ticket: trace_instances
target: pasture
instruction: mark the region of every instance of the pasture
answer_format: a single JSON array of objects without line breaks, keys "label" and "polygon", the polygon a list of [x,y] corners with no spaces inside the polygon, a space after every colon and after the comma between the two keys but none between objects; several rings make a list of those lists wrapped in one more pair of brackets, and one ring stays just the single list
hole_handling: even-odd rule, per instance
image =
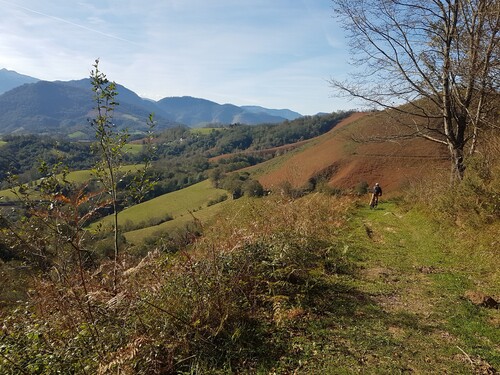
[{"label": "pasture", "polygon": [[[125,225],[129,223],[136,225],[141,222],[146,227],[148,222],[157,222],[167,217],[172,217],[174,221],[178,220],[176,225],[186,219],[188,220],[193,219],[189,212],[198,212],[207,207],[207,202],[223,194],[227,194],[225,190],[214,188],[208,180],[201,182],[180,190],[163,195],[137,205],[125,209],[118,214],[120,224]],[[135,231],[126,234],[127,239],[138,238],[144,238],[147,233],[173,225],[173,223],[165,222],[165,223],[152,227],[152,229]],[[113,220],[112,216],[108,216],[99,221],[104,226],[110,226]],[[212,211],[208,209],[207,214]],[[141,233],[137,232],[144,231]]]}]

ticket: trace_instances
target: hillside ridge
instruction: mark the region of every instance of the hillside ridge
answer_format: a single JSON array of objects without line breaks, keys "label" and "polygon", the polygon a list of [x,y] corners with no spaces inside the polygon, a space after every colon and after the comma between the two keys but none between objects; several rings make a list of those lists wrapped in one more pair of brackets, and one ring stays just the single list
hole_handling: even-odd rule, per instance
[{"label": "hillside ridge", "polygon": [[[433,173],[441,173],[449,170],[449,158],[446,148],[420,138],[407,139],[395,142],[391,139],[395,132],[394,125],[385,117],[384,113],[368,113],[358,112],[345,119],[327,133],[307,142],[301,149],[297,150],[278,166],[259,175],[259,181],[267,188],[271,190],[285,180],[297,188],[306,185],[310,179],[329,168],[331,172],[327,182],[332,186],[345,189],[352,189],[358,184],[364,182],[371,184],[378,182],[387,188],[388,192],[399,192],[407,183],[429,176]],[[355,139],[360,135],[367,136],[374,133],[388,139],[384,141],[370,142],[360,142]]]},{"label": "hillside ridge", "polygon": [[[43,81],[30,77],[25,77],[14,72],[1,70],[0,75],[0,134],[19,133],[28,133],[69,134],[81,131],[85,132],[85,126],[93,108],[91,85],[89,78],[67,81]],[[118,126],[130,128],[131,132],[144,130],[149,113],[153,113],[160,129],[180,124],[192,127],[198,127],[210,124],[221,124],[226,125],[238,123],[252,125],[267,123],[274,124],[302,117],[299,113],[284,109],[278,110],[254,106],[238,106],[231,104],[221,104],[205,99],[188,96],[176,97],[166,97],[157,101],[141,98],[136,93],[117,83],[117,100],[120,104],[115,111],[115,119]],[[54,115],[54,106],[57,106],[57,114]],[[40,102],[47,103],[40,107]]]}]

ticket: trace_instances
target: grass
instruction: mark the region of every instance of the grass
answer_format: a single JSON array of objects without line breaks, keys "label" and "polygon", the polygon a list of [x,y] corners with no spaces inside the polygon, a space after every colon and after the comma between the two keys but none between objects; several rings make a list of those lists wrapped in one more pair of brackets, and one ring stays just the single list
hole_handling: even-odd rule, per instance
[{"label": "grass", "polygon": [[[210,181],[206,180],[181,190],[166,194],[135,206],[123,210],[119,215],[119,222],[126,223],[129,221],[133,223],[138,223],[161,219],[170,216],[174,219],[173,223],[165,223],[165,225],[156,226],[143,231],[136,231],[126,234],[127,239],[138,241],[144,238],[149,234],[155,231],[169,229],[173,226],[183,225],[186,220],[192,220],[191,212],[198,212],[197,216],[202,215],[199,211],[205,208],[208,201],[226,192],[223,190],[212,187]],[[99,222],[105,225],[111,224],[113,218],[107,217]],[[213,209],[206,210],[208,216]]]},{"label": "grass", "polygon": [[[463,297],[467,289],[498,293],[499,283],[495,252],[488,244],[495,240],[495,228],[485,227],[480,234],[481,239],[470,242],[471,233],[435,219],[423,210],[403,208],[397,201],[383,201],[375,211],[348,197],[334,197],[316,193],[294,200],[275,194],[259,199],[241,198],[205,208],[204,203],[211,194],[221,194],[207,181],[123,211],[135,221],[169,213],[175,220],[153,228],[126,233],[129,242],[143,239],[155,230],[168,231],[192,219],[191,212],[201,221],[212,221],[189,247],[167,257],[157,252],[123,273],[123,292],[132,296],[124,303],[103,300],[103,307],[112,305],[124,319],[112,324],[100,319],[94,325],[110,344],[110,362],[127,348],[148,350],[185,373],[368,374],[462,374],[491,373],[500,367],[499,345],[500,329],[498,311],[476,306]],[[123,356],[130,366],[149,361],[149,353],[137,351],[137,356]],[[29,349],[33,353],[40,352],[38,336],[33,337],[31,346],[18,345],[20,359]],[[74,351],[66,351],[68,363],[75,359]],[[83,342],[81,355],[85,358],[88,342]],[[59,348],[62,342],[57,334],[58,342],[47,353]],[[164,351],[165,342],[177,351]],[[161,357],[172,355],[173,363]],[[93,294],[105,299],[108,293]],[[57,288],[56,301],[60,299]]]},{"label": "grass", "polygon": [[[68,182],[75,183],[79,184],[87,182],[93,178],[93,174],[91,170],[79,170],[75,171],[69,172],[66,178]],[[143,167],[143,164],[138,164],[134,165],[125,165],[120,167],[120,171],[124,173],[133,172]],[[11,199],[17,199],[16,195],[9,189],[0,190],[0,197],[5,197]]]},{"label": "grass", "polygon": [[71,139],[84,139],[88,138],[88,135],[81,131],[78,131],[71,133],[67,136]]},{"label": "grass", "polygon": [[208,222],[228,205],[231,201],[225,201],[218,204],[212,205],[208,207],[204,206],[200,208],[195,212],[191,214],[186,210],[185,212],[177,211],[179,216],[176,216],[171,220],[165,222],[158,225],[150,226],[140,229],[131,231],[124,233],[126,240],[132,245],[138,245],[144,242],[149,237],[162,233],[174,232],[181,229],[194,220],[198,220],[202,223]]},{"label": "grass", "polygon": [[[90,180],[94,177],[92,170],[80,170],[74,171],[68,173],[67,177],[68,182],[75,183],[84,183]],[[141,164],[137,164],[135,165],[124,165],[119,168],[120,172],[124,173],[128,173],[135,172],[144,166]]]},{"label": "grass", "polygon": [[[296,338],[302,360],[301,372],[311,374],[330,373],[334,374],[367,373],[380,374],[404,372],[470,374],[492,368],[500,369],[500,354],[498,340],[500,332],[498,311],[476,306],[462,297],[468,289],[499,290],[500,280],[491,257],[487,257],[489,250],[475,249],[464,245],[453,229],[434,221],[421,212],[413,210],[405,213],[393,202],[383,204],[375,211],[362,205],[356,210],[346,233],[346,245],[359,255],[357,276],[343,278],[344,288],[332,289],[332,297],[323,317],[303,326],[307,334]],[[482,252],[485,260],[478,262],[482,255],[476,254],[474,263],[467,260],[471,250]],[[485,269],[494,272],[484,274]]]},{"label": "grass", "polygon": [[144,147],[142,144],[133,144],[129,143],[124,146],[124,152],[131,155],[137,155],[141,153],[143,151]]},{"label": "grass", "polygon": [[0,190],[0,199],[14,200],[18,197],[9,189],[3,189],[5,190]]}]

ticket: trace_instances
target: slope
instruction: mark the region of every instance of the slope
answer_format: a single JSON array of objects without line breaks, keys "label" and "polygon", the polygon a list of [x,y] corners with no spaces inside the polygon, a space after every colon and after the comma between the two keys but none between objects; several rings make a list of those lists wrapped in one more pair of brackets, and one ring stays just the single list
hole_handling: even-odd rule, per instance
[{"label": "slope", "polygon": [[[17,87],[0,96],[0,133],[4,134],[20,132],[25,133],[44,133],[62,135],[67,135],[77,131],[82,133],[82,139],[92,139],[93,131],[88,124],[88,119],[95,116],[94,111],[93,95],[89,79],[65,82],[59,81],[52,82],[42,81]],[[114,122],[121,127],[129,127],[131,134],[135,131],[142,132],[148,129],[146,122],[150,112],[156,112],[149,102],[140,98],[134,93],[119,85],[118,92],[123,96],[118,96],[119,105],[114,114]],[[160,114],[155,117],[157,124],[157,129],[163,129],[172,125],[173,123]]]},{"label": "slope", "polygon": [[[296,187],[304,186],[308,180],[319,175],[326,177],[332,186],[348,189],[363,181],[374,183],[376,179],[381,183],[387,196],[398,193],[405,185],[426,177],[432,173],[439,172],[448,167],[446,152],[433,144],[420,139],[414,139],[397,142],[358,142],[355,138],[384,134],[387,135],[396,132],[391,124],[386,125],[386,118],[379,114],[355,113],[342,121],[329,132],[319,137],[292,145],[283,146],[279,151],[283,154],[256,166],[248,168],[268,190],[273,190],[286,180]],[[189,215],[179,216],[171,206],[171,196],[177,202],[187,202],[183,213],[197,209],[224,192],[208,189],[208,181],[205,181],[208,196],[204,197],[200,195],[194,200],[195,204],[187,203],[192,187],[156,199],[169,199],[152,209],[144,209],[148,202],[132,207],[120,214],[122,222],[132,221],[143,222],[139,229],[127,232],[125,236],[130,242],[138,244],[153,233],[166,232],[182,227],[193,218]],[[196,217],[206,221],[218,211],[213,207],[196,213]],[[173,219],[158,225],[154,224],[150,226],[146,222],[162,222],[166,214],[171,214]]]},{"label": "slope", "polygon": [[[48,372],[72,373],[81,368],[90,373],[121,366],[127,370],[141,368],[143,373],[222,373],[339,374],[366,373],[383,374],[410,373],[495,374],[500,365],[500,330],[498,310],[477,304],[466,297],[472,293],[486,293],[497,299],[500,282],[497,263],[499,220],[482,227],[458,227],[451,221],[437,220],[432,213],[394,201],[385,202],[376,210],[370,210],[349,196],[337,197],[314,193],[293,201],[275,194],[259,199],[235,199],[212,226],[207,226],[202,237],[177,255],[152,252],[137,264],[125,265],[118,295],[108,283],[106,265],[88,274],[93,310],[108,318],[96,319],[81,313],[81,300],[74,291],[82,287],[79,278],[55,278],[35,284],[26,313],[16,312],[6,317],[0,347],[0,373],[16,373],[25,368]],[[331,180],[349,177],[348,166],[360,172],[369,159],[395,161],[395,165],[407,168],[413,177],[425,176],[426,170],[412,169],[407,160],[429,157],[428,169],[444,161],[424,144],[412,141],[402,144],[353,142],[353,136],[371,136],[369,125],[376,123],[368,114],[345,122],[327,137],[321,137],[281,158],[283,165],[294,159],[299,171],[306,171],[300,157],[323,170],[332,170]],[[151,213],[167,213],[183,196],[172,194],[169,202],[160,199],[126,212],[133,220],[148,219]],[[193,188],[193,196],[188,199],[193,208],[199,208],[207,192],[217,194],[206,181]],[[379,167],[387,181],[404,181],[398,174]],[[187,212],[184,202],[178,213]],[[336,160],[325,157],[336,152]],[[60,280],[74,284],[56,284]],[[90,337],[89,326],[96,334]]]},{"label": "slope", "polygon": [[389,191],[398,191],[407,184],[436,172],[441,173],[449,167],[446,149],[434,143],[418,138],[397,140],[393,138],[401,130],[383,113],[355,113],[341,122],[329,132],[310,141],[304,146],[290,155],[282,162],[270,161],[267,166],[260,166],[258,170],[259,180],[265,187],[271,190],[284,181],[289,181],[294,187],[300,187],[306,184],[309,179],[319,176],[325,177],[332,186],[343,188],[352,188],[364,181],[371,184],[378,180]]},{"label": "slope", "polygon": [[[128,230],[125,234],[126,239],[134,244],[140,244],[143,240],[157,232],[166,232],[175,228],[180,228],[188,222],[193,220],[192,212],[196,212],[196,217],[207,217],[218,210],[212,206],[207,206],[207,202],[227,193],[223,190],[214,188],[208,180],[205,181],[195,184],[183,189],[159,196],[153,199],[128,208],[119,213],[119,219],[122,224],[129,228],[133,227],[142,229]],[[106,226],[112,224],[112,217],[108,216],[98,222]]]},{"label": "slope", "polygon": [[326,293],[323,308],[314,321],[300,325],[303,333],[294,335],[291,346],[300,348],[296,360],[300,365],[300,373],[321,374],[379,373],[458,374],[493,374],[500,364],[500,353],[497,339],[500,334],[499,311],[472,303],[466,296],[472,293],[491,295],[498,300],[500,275],[494,261],[495,250],[486,244],[494,237],[485,227],[484,240],[477,242],[473,254],[466,234],[457,235],[457,229],[437,221],[418,209],[404,209],[394,202],[386,202],[377,211],[362,207],[352,211],[348,225],[343,228],[344,252],[356,261],[356,271],[349,275],[336,276],[337,287]]},{"label": "slope", "polygon": [[37,78],[31,77],[26,75],[20,74],[14,71],[8,70],[3,67],[0,71],[0,95],[16,87],[29,83],[33,83],[39,81]]}]

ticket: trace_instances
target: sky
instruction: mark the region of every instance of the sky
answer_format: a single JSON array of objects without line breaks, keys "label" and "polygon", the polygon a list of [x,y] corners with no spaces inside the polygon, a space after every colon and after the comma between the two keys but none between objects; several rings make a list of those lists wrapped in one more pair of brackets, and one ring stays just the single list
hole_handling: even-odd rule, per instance
[{"label": "sky", "polygon": [[70,80],[88,77],[95,59],[99,59],[99,66],[109,79],[125,86],[143,97],[156,100],[173,96],[191,96],[211,100],[221,104],[254,105],[278,109],[287,108],[305,115],[356,108],[355,103],[335,96],[328,80],[344,78],[349,68],[347,43],[342,29],[334,17],[331,0],[56,0],[0,0],[0,67],[45,80]]}]

